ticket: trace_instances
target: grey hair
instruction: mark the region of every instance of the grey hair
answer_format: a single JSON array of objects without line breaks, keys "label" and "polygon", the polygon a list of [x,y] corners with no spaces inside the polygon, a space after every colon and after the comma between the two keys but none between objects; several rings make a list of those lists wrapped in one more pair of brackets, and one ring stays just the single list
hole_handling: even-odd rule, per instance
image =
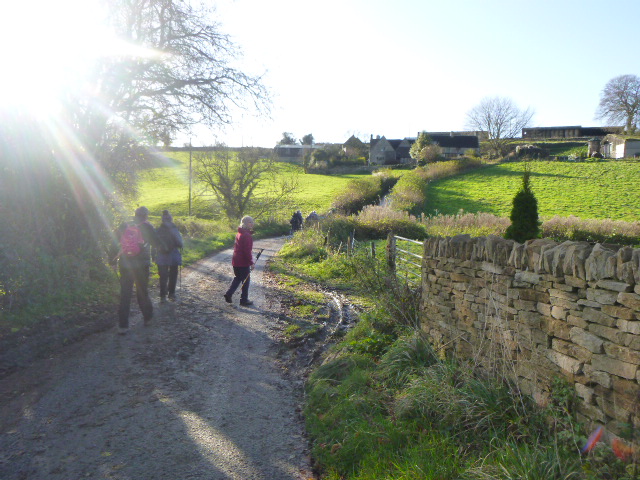
[{"label": "grey hair", "polygon": [[254,221],[252,217],[250,216],[244,216],[241,220],[240,224],[240,228],[247,228],[247,224],[250,223],[254,223]]}]

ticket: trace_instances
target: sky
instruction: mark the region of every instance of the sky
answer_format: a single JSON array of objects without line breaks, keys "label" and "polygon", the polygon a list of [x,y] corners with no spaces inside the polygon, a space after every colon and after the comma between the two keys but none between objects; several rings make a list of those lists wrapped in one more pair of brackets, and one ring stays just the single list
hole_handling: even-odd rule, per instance
[{"label": "sky", "polygon": [[[235,67],[253,75],[262,75],[271,96],[270,116],[256,117],[253,111],[234,112],[233,124],[222,131],[199,127],[176,138],[174,145],[206,146],[219,142],[232,146],[274,146],[286,131],[298,139],[310,133],[316,142],[344,143],[352,134],[366,141],[371,135],[392,138],[414,137],[421,131],[460,131],[466,128],[466,114],[486,97],[499,96],[511,99],[519,108],[535,110],[532,126],[599,126],[607,123],[594,118],[603,87],[614,77],[625,74],[640,75],[637,23],[640,16],[640,0],[205,0],[216,8],[214,19],[244,54]],[[95,12],[89,0],[32,0],[7,3],[0,18],[0,52],[8,68],[0,78],[0,104],[14,102],[42,112],[85,58],[102,49],[113,52],[118,43],[89,20]]]},{"label": "sky", "polygon": [[286,131],[298,139],[311,132],[316,142],[342,143],[353,134],[364,140],[377,135],[393,138],[415,137],[419,131],[457,131],[466,129],[466,113],[488,96],[510,97],[520,109],[532,108],[535,112],[531,126],[600,126],[608,123],[594,119],[601,92],[608,80],[623,74],[640,75],[637,23],[640,16],[640,0],[393,0],[217,0],[217,21],[243,51],[245,68],[254,73],[264,73],[264,82],[272,93],[271,118],[255,118],[246,111],[232,127],[223,132],[198,131],[191,136],[192,145],[208,145],[217,140],[232,146],[274,146]]}]

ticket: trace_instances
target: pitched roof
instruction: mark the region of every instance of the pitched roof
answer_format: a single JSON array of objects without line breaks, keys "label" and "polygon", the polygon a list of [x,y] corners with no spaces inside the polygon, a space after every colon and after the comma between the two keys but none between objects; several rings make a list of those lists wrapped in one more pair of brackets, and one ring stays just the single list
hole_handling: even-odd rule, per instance
[{"label": "pitched roof", "polygon": [[356,135],[352,135],[344,144],[346,146],[350,146],[359,147],[364,145],[364,143],[358,138],[354,136]]}]

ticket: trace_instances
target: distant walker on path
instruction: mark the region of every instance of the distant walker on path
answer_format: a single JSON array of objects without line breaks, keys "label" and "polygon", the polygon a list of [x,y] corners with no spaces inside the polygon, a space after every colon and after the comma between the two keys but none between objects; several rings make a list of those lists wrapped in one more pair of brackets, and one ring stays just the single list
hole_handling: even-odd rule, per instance
[{"label": "distant walker on path", "polygon": [[294,212],[290,221],[291,227],[291,232],[292,234],[301,229],[303,224],[303,218],[302,214],[300,210],[296,210],[298,211]]}]

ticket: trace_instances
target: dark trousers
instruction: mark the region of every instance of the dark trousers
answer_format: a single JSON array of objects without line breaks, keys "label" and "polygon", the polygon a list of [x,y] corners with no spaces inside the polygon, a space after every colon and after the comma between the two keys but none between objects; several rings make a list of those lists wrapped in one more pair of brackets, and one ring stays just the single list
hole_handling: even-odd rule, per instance
[{"label": "dark trousers", "polygon": [[137,301],[140,309],[145,320],[151,319],[153,315],[153,307],[148,290],[150,266],[146,264],[139,265],[135,264],[120,264],[120,302],[118,314],[119,316],[119,326],[125,328],[129,326],[129,317],[134,284],[135,285]]},{"label": "dark trousers", "polygon": [[251,267],[233,267],[234,273],[234,278],[226,294],[227,296],[231,297],[234,293],[240,284],[242,284],[240,301],[247,301],[250,281],[250,275]]},{"label": "dark trousers", "polygon": [[160,297],[166,297],[167,294],[171,296],[175,295],[179,267],[176,265],[166,266],[168,265],[158,265],[159,280],[160,292]]}]

